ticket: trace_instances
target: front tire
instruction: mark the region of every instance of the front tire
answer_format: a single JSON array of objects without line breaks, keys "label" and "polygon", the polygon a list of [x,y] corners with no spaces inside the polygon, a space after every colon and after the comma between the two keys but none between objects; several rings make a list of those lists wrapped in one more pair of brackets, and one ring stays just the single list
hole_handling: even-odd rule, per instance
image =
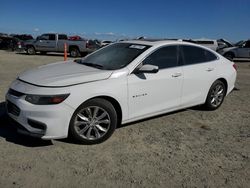
[{"label": "front tire", "polygon": [[28,46],[27,49],[27,54],[30,55],[35,55],[36,53],[35,48],[32,46]]},{"label": "front tire", "polygon": [[69,127],[69,134],[74,140],[83,144],[98,144],[108,139],[112,135],[116,128],[117,124],[117,114],[115,109],[113,105],[108,101],[100,98],[96,98],[88,101],[79,106],[72,116]]},{"label": "front tire", "polygon": [[215,110],[219,108],[223,102],[226,94],[226,88],[225,84],[221,81],[220,80],[216,80],[212,85],[208,93],[206,101],[204,105],[207,110]]}]

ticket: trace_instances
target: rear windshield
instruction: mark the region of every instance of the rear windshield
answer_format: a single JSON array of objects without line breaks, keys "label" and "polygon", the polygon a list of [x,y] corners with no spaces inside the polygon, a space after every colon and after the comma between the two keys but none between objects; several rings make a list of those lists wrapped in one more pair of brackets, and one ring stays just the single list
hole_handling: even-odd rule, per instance
[{"label": "rear windshield", "polygon": [[90,65],[92,64],[97,65],[103,69],[112,70],[114,70],[122,68],[126,66],[131,62],[137,57],[149,48],[150,46],[138,44],[128,43],[116,43],[111,45],[110,45],[92,54],[83,59],[82,59],[81,63],[84,64]]}]

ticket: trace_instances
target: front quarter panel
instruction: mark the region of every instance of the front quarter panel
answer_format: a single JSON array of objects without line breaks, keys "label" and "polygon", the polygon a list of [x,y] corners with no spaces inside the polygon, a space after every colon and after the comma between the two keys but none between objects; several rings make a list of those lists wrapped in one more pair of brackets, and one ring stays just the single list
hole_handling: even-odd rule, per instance
[{"label": "front quarter panel", "polygon": [[70,106],[76,110],[80,105],[90,99],[98,97],[105,96],[110,97],[114,99],[120,104],[122,111],[122,120],[126,119],[128,118],[127,89],[127,81],[126,76],[123,76],[119,78],[110,78],[106,80],[97,81],[73,86],[70,88],[71,92],[70,96],[64,101]]}]

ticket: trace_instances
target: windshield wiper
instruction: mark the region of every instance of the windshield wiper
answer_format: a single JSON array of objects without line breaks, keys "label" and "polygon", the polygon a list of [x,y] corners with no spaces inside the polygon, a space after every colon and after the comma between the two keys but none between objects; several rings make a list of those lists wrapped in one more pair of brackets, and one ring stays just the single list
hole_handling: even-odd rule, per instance
[{"label": "windshield wiper", "polygon": [[77,59],[75,60],[74,61],[74,62],[85,65],[92,67],[98,68],[99,69],[103,69],[103,66],[99,64],[85,62],[81,60],[83,59]]},{"label": "windshield wiper", "polygon": [[93,67],[100,69],[103,69],[103,66],[99,64],[92,63],[82,62],[82,64]]}]

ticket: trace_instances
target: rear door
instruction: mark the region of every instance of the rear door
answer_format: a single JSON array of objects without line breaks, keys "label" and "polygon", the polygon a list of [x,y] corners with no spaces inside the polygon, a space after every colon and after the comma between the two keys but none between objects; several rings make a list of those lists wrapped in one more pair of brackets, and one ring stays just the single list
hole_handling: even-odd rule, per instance
[{"label": "rear door", "polygon": [[59,52],[63,52],[64,50],[64,45],[65,43],[68,44],[68,39],[67,35],[63,34],[59,34],[58,36],[57,45],[57,51]]},{"label": "rear door", "polygon": [[217,73],[216,66],[218,57],[213,53],[203,48],[189,45],[181,45],[180,50],[182,59],[183,69],[183,78],[184,76],[183,83],[181,103],[182,107],[186,107],[204,103],[209,89],[213,82],[216,77]]},{"label": "rear door", "polygon": [[159,67],[159,71],[156,73],[143,73],[137,74],[133,73],[128,76],[129,107],[130,119],[141,117],[164,111],[178,108],[180,104],[181,90],[183,76],[182,75],[182,69],[178,65],[178,46],[167,46],[159,49],[154,52],[145,59],[142,64],[148,64],[155,65]]}]

